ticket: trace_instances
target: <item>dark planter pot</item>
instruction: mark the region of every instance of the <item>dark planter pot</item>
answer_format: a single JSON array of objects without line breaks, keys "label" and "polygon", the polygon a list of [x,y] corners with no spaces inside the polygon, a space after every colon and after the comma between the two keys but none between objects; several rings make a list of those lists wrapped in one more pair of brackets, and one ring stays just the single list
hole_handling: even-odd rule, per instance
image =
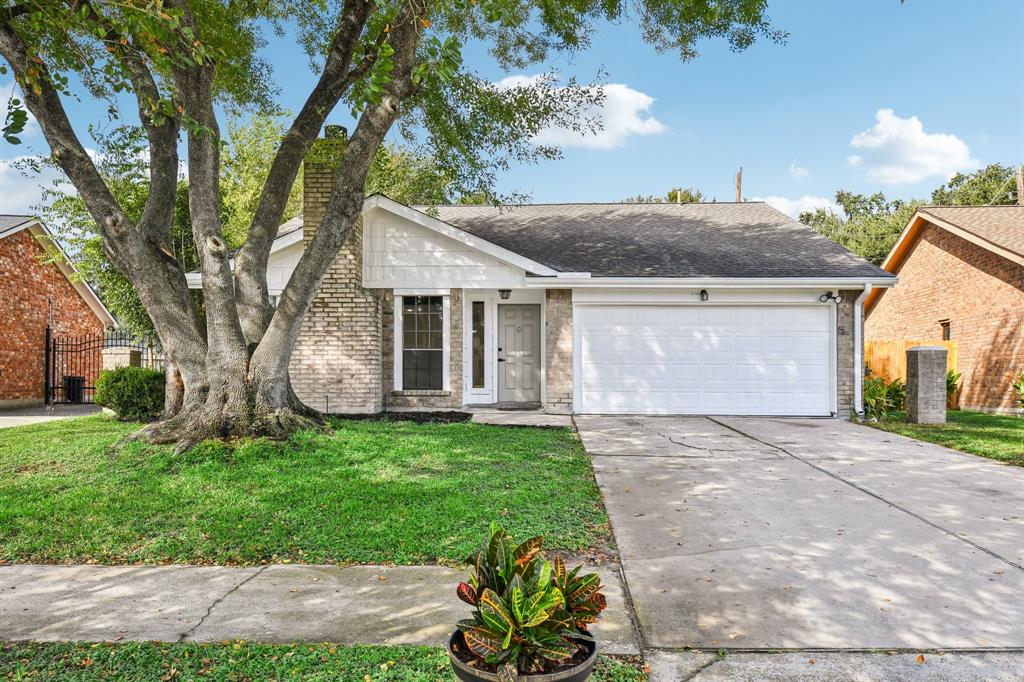
[{"label": "dark planter pot", "polygon": [[[525,675],[519,677],[520,682],[583,682],[589,678],[591,674],[596,661],[597,649],[596,644],[582,642],[583,647],[592,647],[589,655],[583,662],[572,668],[553,673]],[[452,650],[453,643],[462,643],[462,631],[456,630],[450,637],[447,648],[448,655],[457,678],[463,682],[498,682],[498,674],[478,670],[467,665]]]}]

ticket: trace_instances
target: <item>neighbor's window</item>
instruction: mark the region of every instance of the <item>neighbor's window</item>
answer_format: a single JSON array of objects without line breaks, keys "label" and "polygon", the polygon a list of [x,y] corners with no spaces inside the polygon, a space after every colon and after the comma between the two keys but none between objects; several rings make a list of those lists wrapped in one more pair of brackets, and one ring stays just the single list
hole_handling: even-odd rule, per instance
[{"label": "neighbor's window", "polygon": [[941,336],[942,340],[947,341],[951,339],[950,320],[943,320],[939,322],[941,329]]},{"label": "neighbor's window", "polygon": [[441,390],[443,381],[443,296],[404,296],[402,310],[403,353],[402,360],[402,385],[404,390]]},{"label": "neighbor's window", "polygon": [[485,303],[481,301],[473,301],[472,306],[472,388],[485,388],[484,370],[485,364]]}]

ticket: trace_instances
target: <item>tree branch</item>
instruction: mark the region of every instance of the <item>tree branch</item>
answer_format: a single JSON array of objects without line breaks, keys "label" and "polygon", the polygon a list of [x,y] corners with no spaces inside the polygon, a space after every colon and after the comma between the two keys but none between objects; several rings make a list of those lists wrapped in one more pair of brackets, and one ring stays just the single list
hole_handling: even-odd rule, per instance
[{"label": "tree branch", "polygon": [[392,79],[385,87],[384,95],[378,103],[369,105],[364,111],[342,155],[324,217],[314,237],[307,246],[282,294],[280,301],[267,330],[253,355],[250,372],[267,372],[268,376],[278,376],[286,369],[292,347],[301,329],[303,318],[311,305],[328,270],[361,214],[367,174],[375,154],[398,115],[401,102],[413,92],[412,77],[421,28],[418,2],[411,1],[404,4],[398,19],[391,28],[389,41],[394,49]]},{"label": "tree branch", "polygon": [[27,46],[10,25],[0,23],[0,53],[10,65],[19,81],[28,84],[27,75],[30,64],[42,74],[32,82],[36,87],[23,87],[26,105],[36,118],[55,159],[80,194],[101,235],[105,254],[135,288],[152,319],[165,349],[186,380],[201,390],[205,371],[202,361],[205,354],[205,340],[199,332],[199,323],[192,305],[184,275],[176,261],[164,255],[158,246],[134,229],[74,131],[58,93],[51,83],[46,65],[31,60]]},{"label": "tree branch", "polygon": [[359,73],[349,67],[367,21],[376,8],[375,2],[364,0],[348,0],[345,4],[320,78],[283,138],[269,171],[245,242],[235,257],[236,300],[247,342],[254,345],[261,338],[269,321],[266,270],[270,251],[287,202],[288,195],[305,155],[329,115]]},{"label": "tree branch", "polygon": [[144,51],[131,46],[132,41],[115,29],[111,22],[100,15],[90,0],[68,0],[68,5],[75,10],[86,6],[90,18],[106,30],[103,39],[111,53],[121,61],[129,75],[136,98],[140,120],[147,134],[150,154],[149,163],[150,183],[149,192],[138,227],[151,238],[161,243],[166,242],[169,237],[176,195],[178,163],[177,143],[181,117],[175,112],[160,124],[155,121],[153,108],[161,98],[161,93],[154,77],[146,62]]}]

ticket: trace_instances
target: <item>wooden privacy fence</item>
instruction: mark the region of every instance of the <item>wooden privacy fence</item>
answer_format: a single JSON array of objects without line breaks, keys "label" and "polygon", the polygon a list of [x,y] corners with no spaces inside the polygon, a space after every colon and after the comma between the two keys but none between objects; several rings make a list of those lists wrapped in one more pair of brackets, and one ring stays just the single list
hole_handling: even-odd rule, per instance
[{"label": "wooden privacy fence", "polygon": [[870,371],[870,376],[891,379],[898,378],[906,382],[906,353],[908,349],[917,346],[944,346],[947,350],[947,370],[957,371],[958,358],[956,341],[932,340],[866,340],[864,346],[864,359],[865,365]]}]

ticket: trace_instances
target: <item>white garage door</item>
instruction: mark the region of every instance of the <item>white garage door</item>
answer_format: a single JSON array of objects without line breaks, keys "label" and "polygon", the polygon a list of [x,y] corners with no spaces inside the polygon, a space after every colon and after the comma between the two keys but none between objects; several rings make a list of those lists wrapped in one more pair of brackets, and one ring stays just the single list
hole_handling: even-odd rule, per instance
[{"label": "white garage door", "polygon": [[691,306],[579,305],[576,309],[580,380],[577,411],[585,413],[780,415],[830,415],[832,407],[830,308],[826,306]]}]

